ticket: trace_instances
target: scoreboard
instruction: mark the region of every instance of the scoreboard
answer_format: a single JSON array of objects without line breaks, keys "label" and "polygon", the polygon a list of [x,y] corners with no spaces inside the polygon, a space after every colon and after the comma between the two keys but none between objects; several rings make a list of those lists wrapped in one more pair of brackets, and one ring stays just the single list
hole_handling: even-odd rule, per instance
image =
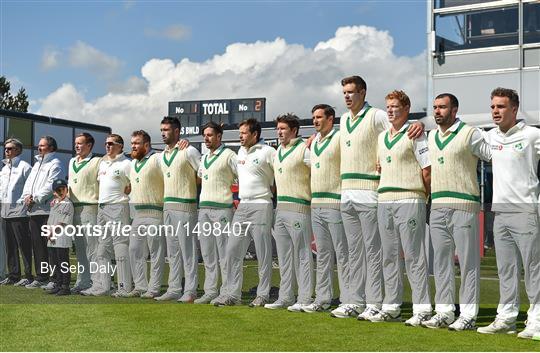
[{"label": "scoreboard", "polygon": [[181,135],[196,135],[202,133],[201,127],[208,122],[211,121],[226,125],[230,125],[237,124],[246,119],[250,118],[254,118],[259,121],[265,121],[266,98],[248,98],[246,99],[218,100],[190,101],[181,101],[169,102],[168,111],[168,116],[174,117],[178,117],[181,123]]}]

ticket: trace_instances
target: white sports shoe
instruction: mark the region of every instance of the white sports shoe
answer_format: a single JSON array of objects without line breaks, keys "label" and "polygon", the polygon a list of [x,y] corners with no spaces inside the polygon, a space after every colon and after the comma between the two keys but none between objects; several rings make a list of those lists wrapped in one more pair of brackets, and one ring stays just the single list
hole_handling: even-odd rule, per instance
[{"label": "white sports shoe", "polygon": [[302,307],[302,311],[308,313],[312,313],[317,312],[326,311],[330,309],[330,304],[326,303],[311,303],[313,304],[306,305]]},{"label": "white sports shoe", "polygon": [[332,311],[331,312],[330,316],[337,318],[343,318],[356,317],[362,312],[364,308],[362,306],[355,304],[340,304],[337,308]]},{"label": "white sports shoe", "polygon": [[459,331],[472,330],[476,329],[476,323],[474,319],[468,319],[460,316],[455,322],[450,325],[449,325],[448,329],[451,331]]},{"label": "white sports shoe", "polygon": [[50,281],[46,284],[41,286],[40,288],[44,289],[45,290],[50,290],[54,289],[55,285],[55,283],[51,281]]},{"label": "white sports shoe", "polygon": [[496,334],[500,333],[507,334],[515,334],[516,332],[516,327],[515,323],[508,323],[501,319],[497,318],[496,318],[494,322],[487,326],[478,328],[477,331],[478,333],[489,334]]},{"label": "white sports shoe", "polygon": [[143,299],[151,299],[155,298],[159,296],[159,293],[148,291],[141,295],[142,300]]},{"label": "white sports shoe", "polygon": [[42,288],[40,287],[47,284],[42,282],[35,280],[29,284],[26,285],[25,288],[29,289]]},{"label": "white sports shoe", "polygon": [[362,313],[357,316],[357,320],[364,321],[371,321],[371,319],[381,311],[376,308],[372,307],[366,307],[366,308]]},{"label": "white sports shoe", "polygon": [[136,289],[134,289],[130,292],[129,292],[127,296],[130,297],[140,297],[144,294],[142,290]]},{"label": "white sports shoe", "polygon": [[284,309],[289,307],[293,303],[289,302],[286,302],[278,300],[277,300],[273,303],[269,303],[264,305],[264,308],[269,309]]},{"label": "white sports shoe", "polygon": [[381,310],[376,314],[368,319],[370,320],[368,321],[375,322],[401,322],[402,318],[400,313],[397,313],[397,315],[392,315],[389,313]]},{"label": "white sports shoe", "polygon": [[14,284],[14,286],[25,286],[31,283],[28,279],[24,278]]},{"label": "white sports shoe", "polygon": [[517,337],[519,338],[528,339],[532,339],[534,335],[540,333],[540,324],[537,324],[531,323],[526,325],[525,329],[519,333],[518,333]]},{"label": "white sports shoe", "polygon": [[287,306],[287,310],[291,312],[302,312],[304,307],[310,304],[306,304],[296,303],[292,305],[288,307]]},{"label": "white sports shoe", "polygon": [[454,318],[454,313],[442,314],[444,313],[437,313],[432,317],[428,320],[421,322],[421,326],[432,329],[445,328],[449,327],[449,325],[453,323],[455,319]]},{"label": "white sports shoe", "polygon": [[205,294],[199,298],[194,300],[194,304],[213,304],[212,302],[216,297],[217,299],[217,295]]},{"label": "white sports shoe", "polygon": [[412,317],[405,321],[405,325],[408,326],[416,327],[421,326],[421,324],[425,321],[429,320],[431,316],[430,314],[422,313],[417,313],[412,316]]},{"label": "white sports shoe", "polygon": [[176,294],[168,292],[165,292],[163,295],[154,297],[154,300],[159,301],[165,301],[174,300],[178,300],[180,296]]},{"label": "white sports shoe", "polygon": [[125,290],[124,289],[120,289],[118,290],[112,294],[111,295],[112,297],[117,298],[124,298],[128,297],[129,293]]}]

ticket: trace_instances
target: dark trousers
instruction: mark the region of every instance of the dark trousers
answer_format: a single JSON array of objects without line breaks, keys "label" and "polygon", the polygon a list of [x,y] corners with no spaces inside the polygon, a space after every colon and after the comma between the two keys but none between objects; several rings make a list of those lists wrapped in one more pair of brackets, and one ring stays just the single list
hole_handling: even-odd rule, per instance
[{"label": "dark trousers", "polygon": [[41,227],[47,223],[48,215],[36,215],[29,217],[29,229],[31,238],[34,261],[34,264],[36,276],[35,280],[42,282],[47,282],[49,279],[49,271],[47,265],[47,269],[41,264],[45,264],[49,265],[48,258],[47,241],[48,241],[47,237],[41,235]]},{"label": "dark trousers", "polygon": [[6,230],[7,263],[9,272],[8,277],[14,281],[19,281],[21,278],[21,271],[19,255],[21,253],[24,270],[25,278],[33,282],[32,265],[32,245],[28,225],[28,217],[19,217],[17,218],[5,218]]},{"label": "dark trousers", "polygon": [[55,283],[55,285],[63,288],[69,288],[70,283],[71,279],[71,274],[69,270],[69,248],[58,248],[48,247],[50,264],[55,266],[55,271],[51,277],[51,281]]}]

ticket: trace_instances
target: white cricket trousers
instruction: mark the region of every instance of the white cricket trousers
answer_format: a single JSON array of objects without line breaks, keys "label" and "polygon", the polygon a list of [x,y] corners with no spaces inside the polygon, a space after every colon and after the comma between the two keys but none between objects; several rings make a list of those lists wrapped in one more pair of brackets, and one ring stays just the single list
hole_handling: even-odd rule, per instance
[{"label": "white cricket trousers", "polygon": [[[232,208],[202,208],[199,210],[198,223],[200,232],[198,235],[205,271],[204,288],[205,295],[213,297],[217,297],[220,291],[225,291],[224,285],[226,282],[226,252],[228,239],[231,233],[231,221],[233,213]],[[221,273],[221,288],[218,289],[218,282]],[[210,231],[205,230],[210,229]]]},{"label": "white cricket trousers", "polygon": [[313,207],[311,212],[312,226],[316,244],[317,251],[316,266],[316,288],[315,286],[316,297],[315,302],[321,304],[330,304],[333,298],[333,275],[334,263],[337,263],[338,282],[340,293],[340,303],[349,303],[348,283],[349,279],[349,268],[347,243],[340,211],[339,209],[317,207]]},{"label": "white cricket trousers", "polygon": [[540,324],[540,226],[538,213],[495,212],[494,229],[493,228],[500,290],[500,299],[497,311],[497,317],[509,322],[515,322],[518,316],[520,303],[519,296],[519,287],[522,267],[524,271],[525,286],[530,306],[528,312],[528,322]]},{"label": "white cricket trousers", "polygon": [[169,269],[168,288],[167,292],[176,295],[182,295],[182,289],[181,284],[183,273],[185,277],[185,282],[184,293],[195,296],[197,294],[198,276],[198,269],[197,248],[196,239],[193,230],[197,222],[197,215],[196,211],[191,211],[193,212],[165,209],[163,214],[164,218],[164,224],[172,228],[173,232],[172,234],[167,233],[166,240],[167,254],[169,262]]},{"label": "white cricket trousers", "polygon": [[[99,273],[90,273],[90,263],[97,263],[98,236],[92,236],[91,228],[89,232],[88,226],[81,229],[81,236],[75,236],[74,240],[77,262],[84,267],[84,271],[78,272],[75,287],[86,288],[91,287],[94,281],[98,281]],[[85,205],[83,206],[75,207],[74,211],[73,224],[76,225],[86,226],[87,225],[92,226],[97,224],[97,215],[98,209],[97,205]]]},{"label": "white cricket trousers", "polygon": [[310,304],[312,299],[314,277],[313,270],[313,256],[311,250],[311,239],[312,231],[310,214],[291,211],[277,210],[273,231],[273,235],[276,243],[280,275],[280,287],[278,300],[287,303],[295,302],[294,289],[295,283],[298,288],[298,294],[297,303],[306,304]]},{"label": "white cricket trousers", "polygon": [[[131,268],[135,289],[144,292],[148,291],[156,294],[160,293],[165,264],[166,238],[165,234],[160,234],[156,231],[162,223],[161,218],[145,217],[137,217],[133,220],[129,245],[129,253]],[[148,253],[150,256],[150,278],[147,277],[147,261]]]},{"label": "white cricket trousers", "polygon": [[379,202],[378,209],[379,228],[383,250],[383,268],[385,295],[382,310],[396,316],[401,312],[401,306],[403,298],[403,280],[401,250],[403,250],[405,266],[412,292],[413,314],[430,314],[432,310],[430,298],[426,256],[424,247],[425,235],[426,206],[424,200],[411,199],[388,202]]},{"label": "white cricket trousers", "polygon": [[[132,279],[129,255],[129,233],[123,235],[120,228],[129,225],[129,207],[127,203],[118,203],[116,204],[103,204],[98,206],[97,223],[101,228],[103,235],[98,237],[97,260],[100,268],[110,268],[111,259],[115,258],[117,269],[117,281],[119,290],[123,289],[128,292],[132,290]],[[97,281],[93,283],[92,288],[96,288],[102,291],[106,291],[110,289],[111,285],[111,273],[100,273],[97,277]]]},{"label": "white cricket trousers", "polygon": [[478,214],[454,209],[447,207],[436,208],[432,207],[430,218],[430,234],[434,251],[433,269],[436,289],[435,298],[435,312],[443,314],[453,313],[455,309],[455,287],[454,254],[457,253],[459,261],[461,276],[461,281],[459,294],[460,316],[476,320],[479,308],[480,292],[480,246],[478,228]]},{"label": "white cricket trousers", "polygon": [[[258,269],[259,281],[257,289],[257,295],[268,300],[270,291],[272,268],[272,253],[271,230],[273,218],[273,207],[272,203],[252,203],[241,201],[238,208],[234,214],[232,222],[232,231],[227,243],[226,258],[226,266],[227,270],[226,279],[226,294],[236,300],[241,300],[243,277],[243,261],[251,240],[253,238],[258,262]],[[240,229],[241,226],[241,231],[234,231]]]}]

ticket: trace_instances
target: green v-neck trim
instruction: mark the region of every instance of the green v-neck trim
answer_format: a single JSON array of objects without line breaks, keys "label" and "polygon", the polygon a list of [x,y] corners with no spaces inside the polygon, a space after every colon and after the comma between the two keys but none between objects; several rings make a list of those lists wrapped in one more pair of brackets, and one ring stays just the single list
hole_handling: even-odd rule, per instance
[{"label": "green v-neck trim", "polygon": [[353,132],[355,129],[360,123],[366,115],[367,113],[372,107],[368,106],[365,110],[352,125],[350,125],[351,115],[350,113],[346,120],[346,127],[349,134]]},{"label": "green v-neck trim", "polygon": [[320,149],[319,149],[317,140],[316,142],[315,140],[314,147],[314,151],[317,156],[320,156],[325,149],[326,149],[329,144],[335,133],[335,130],[332,130],[331,135],[327,137],[326,141],[323,144]]},{"label": "green v-neck trim", "polygon": [[386,146],[389,150],[404,136],[406,131],[408,130],[409,126],[403,131],[398,133],[396,137],[395,137],[390,141],[389,137],[390,131],[387,131],[385,135],[384,142]]},{"label": "green v-neck trim", "polygon": [[223,152],[225,149],[225,147],[223,147],[219,153],[210,159],[210,161],[208,161],[208,153],[205,157],[204,162],[205,169],[209,169],[210,167],[218,158]]},{"label": "green v-neck trim", "polygon": [[86,166],[91,159],[91,158],[82,162],[77,166],[77,161],[75,160],[73,161],[72,168],[75,173],[77,173],[85,166]]},{"label": "green v-neck trim", "polygon": [[167,160],[166,154],[167,153],[163,152],[163,160],[167,167],[170,167],[178,152],[178,148],[176,147],[175,147],[171,155],[170,159]]},{"label": "green v-neck trim", "polygon": [[295,150],[298,145],[302,142],[302,139],[300,137],[291,148],[283,155],[282,154],[282,147],[280,146],[278,150],[278,157],[280,162],[283,162],[284,159]]},{"label": "green v-neck trim", "polygon": [[137,173],[141,172],[140,171],[144,166],[147,162],[149,160],[150,156],[146,158],[145,158],[141,161],[135,161],[134,168],[136,172]]},{"label": "green v-neck trim", "polygon": [[465,123],[464,122],[460,122],[460,124],[456,130],[450,133],[450,136],[448,137],[443,141],[442,142],[439,136],[439,130],[437,130],[435,136],[435,140],[436,144],[439,149],[439,150],[443,150],[455,137],[459,132],[465,125]]}]

